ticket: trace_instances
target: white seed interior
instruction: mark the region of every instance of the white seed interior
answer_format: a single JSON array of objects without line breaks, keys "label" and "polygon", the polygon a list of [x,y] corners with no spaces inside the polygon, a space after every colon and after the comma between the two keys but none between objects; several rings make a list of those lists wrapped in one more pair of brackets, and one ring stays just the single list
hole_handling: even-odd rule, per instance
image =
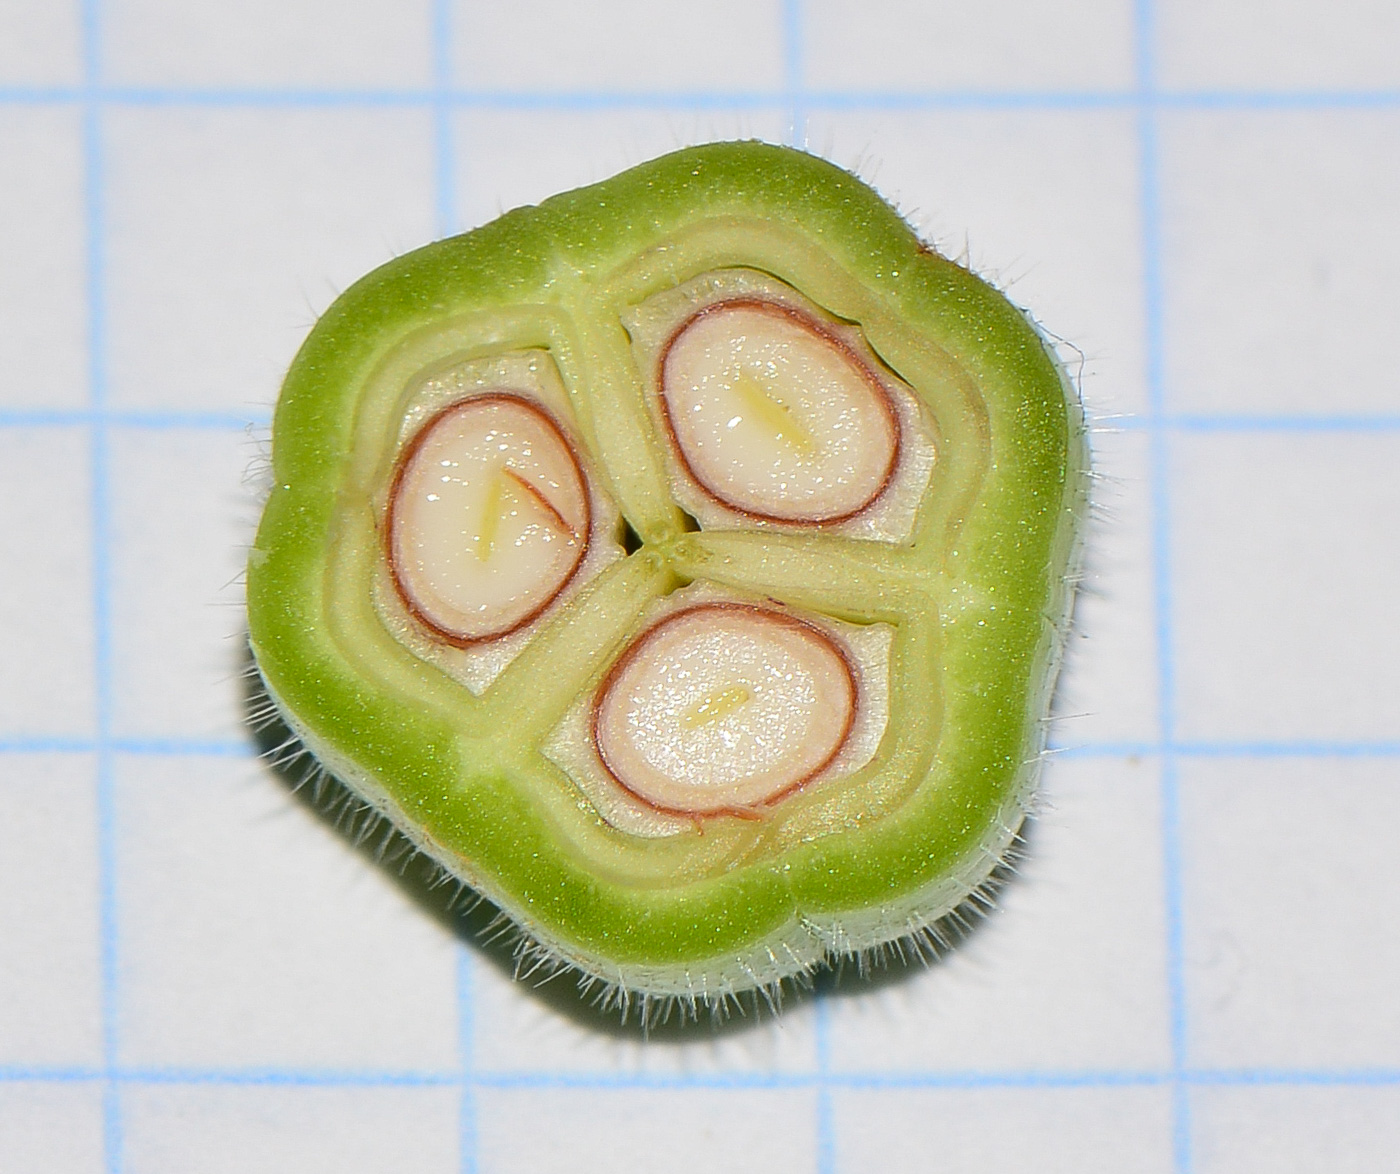
[{"label": "white seed interior", "polygon": [[569,445],[547,413],[520,398],[502,394],[486,394],[449,407],[428,423],[416,441],[394,488],[390,541],[395,577],[408,603],[420,617],[450,639],[483,641],[510,631],[549,603],[575,571],[588,541],[589,515],[587,488]]},{"label": "white seed interior", "polygon": [[598,697],[594,728],[598,752],[614,778],[635,796],[663,811],[698,814],[755,807],[778,797],[818,774],[839,753],[853,725],[858,699],[853,669],[829,634],[787,615],[751,605],[709,604],[677,612],[640,636]]},{"label": "white seed interior", "polygon": [[[628,308],[621,318],[630,336],[638,369],[648,381],[657,426],[674,434],[659,383],[664,356],[683,327],[698,315],[716,313],[722,303],[761,302],[812,322],[862,364],[882,388],[897,421],[898,450],[888,483],[871,503],[845,519],[821,522],[826,533],[867,540],[902,543],[912,536],[917,515],[937,458],[937,429],[929,411],[914,390],[886,366],[870,346],[860,328],[840,321],[782,280],[751,268],[714,269],[672,288],[665,289]],[[737,507],[701,486],[695,471],[673,443],[666,446],[670,487],[676,501],[706,529],[735,530],[775,528],[795,531],[813,525],[799,516],[791,520],[750,508]]]},{"label": "white seed interior", "polygon": [[729,506],[780,520],[819,522],[849,516],[866,507],[884,488],[894,464],[898,442],[896,418],[884,391],[845,348],[796,314],[776,306],[720,303],[694,318],[672,341],[660,376],[668,415],[682,457],[700,483]]}]

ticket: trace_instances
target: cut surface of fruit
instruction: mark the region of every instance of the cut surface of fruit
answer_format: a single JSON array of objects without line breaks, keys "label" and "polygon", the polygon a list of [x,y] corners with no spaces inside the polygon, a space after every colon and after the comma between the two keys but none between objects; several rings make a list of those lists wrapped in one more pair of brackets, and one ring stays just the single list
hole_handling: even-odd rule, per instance
[{"label": "cut surface of fruit", "polygon": [[855,721],[859,693],[852,664],[838,644],[817,626],[783,613],[739,603],[710,603],[674,613],[642,634],[626,651],[600,686],[594,706],[592,733],[599,756],[613,778],[627,790],[664,813],[697,815],[751,810],[781,798],[819,774],[842,749]]},{"label": "cut surface of fruit", "polygon": [[586,554],[591,523],[588,490],[578,461],[556,423],[538,405],[505,391],[473,397],[445,408],[426,423],[403,452],[389,495],[388,535],[391,569],[403,602],[418,619],[449,643],[464,645],[498,638],[528,622],[554,599],[571,578]]},{"label": "cut surface of fruit", "polygon": [[608,989],[710,1004],[927,932],[975,898],[1015,838],[1032,796],[1069,609],[1088,474],[1082,414],[1051,349],[1024,313],[976,276],[925,246],[879,195],[845,172],[801,152],[749,142],[687,149],[398,258],[345,291],[309,336],[288,374],[274,419],[272,488],[247,568],[249,639],[272,704],[323,765],[452,877],[498,905],[545,966],[573,966]]},{"label": "cut surface of fruit", "polygon": [[686,322],[663,349],[659,380],[665,416],[681,460],[698,483],[717,500],[741,512],[770,520],[819,524],[847,519],[869,506],[888,484],[900,449],[899,423],[882,383],[857,355],[813,320],[778,303],[749,298],[711,304]]}]

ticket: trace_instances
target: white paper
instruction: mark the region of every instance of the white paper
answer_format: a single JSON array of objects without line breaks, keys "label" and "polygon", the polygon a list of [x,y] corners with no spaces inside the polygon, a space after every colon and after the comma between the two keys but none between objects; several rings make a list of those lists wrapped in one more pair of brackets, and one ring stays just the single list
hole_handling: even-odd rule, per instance
[{"label": "white paper", "polygon": [[[530,2],[6,0],[0,3],[0,866],[0,1171],[117,1174],[277,1172],[968,1171],[1339,1174],[1390,1168],[1400,1144],[1400,859],[1390,844],[1400,815],[1400,385],[1394,353],[1400,310],[1400,18],[1391,2],[872,0]],[[255,524],[267,424],[280,376],[314,318],[357,276],[400,252],[687,143],[737,135],[803,143],[875,182],[944,252],[966,257],[1059,338],[1095,421],[1097,515],[1040,809],[1002,909],[945,962],[792,1000],[782,1016],[691,1034],[613,1029],[567,992],[512,983],[495,954],[461,941],[401,883],[253,758],[244,697],[240,567]]]}]

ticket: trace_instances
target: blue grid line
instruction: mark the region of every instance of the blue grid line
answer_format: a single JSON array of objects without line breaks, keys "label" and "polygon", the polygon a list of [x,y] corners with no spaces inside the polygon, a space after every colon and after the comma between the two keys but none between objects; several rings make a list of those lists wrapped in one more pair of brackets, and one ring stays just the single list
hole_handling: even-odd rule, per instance
[{"label": "blue grid line", "polygon": [[1231,111],[1362,110],[1388,110],[1400,106],[1400,89],[1383,88],[1368,90],[1327,89],[1319,90],[1265,90],[1253,91],[1209,90],[1205,91],[1159,92],[1154,95],[1153,104],[1164,108],[1200,111],[1224,110]]},{"label": "blue grid line", "polygon": [[[450,236],[458,228],[456,164],[452,103],[450,97],[453,76],[452,53],[452,0],[433,0],[433,63],[436,100],[433,107],[435,153],[434,182],[438,237]],[[476,1099],[473,1081],[474,1025],[474,1003],[473,960],[470,947],[459,941],[455,947],[455,999],[458,1022],[457,1041],[460,1087],[458,1102],[458,1166],[460,1174],[478,1174],[478,1149]]]},{"label": "blue grid line", "polygon": [[1181,111],[1224,111],[1257,112],[1311,110],[1390,110],[1400,106],[1400,90],[1202,91],[1002,91],[986,90],[902,92],[858,91],[808,91],[807,104],[831,112],[850,110],[1035,110],[1059,111],[1157,109]]},{"label": "blue grid line", "polygon": [[1160,784],[1167,947],[1170,1041],[1173,1066],[1172,1103],[1174,1165],[1178,1174],[1191,1174],[1194,1165],[1189,1087],[1185,1077],[1188,1038],[1184,956],[1184,925],[1179,781],[1175,757],[1168,755],[1163,758]]},{"label": "blue grid line", "polygon": [[1168,747],[1168,752],[1179,757],[1230,758],[1372,758],[1400,756],[1400,741],[1347,741],[1301,740],[1295,742],[1279,741],[1179,743]]},{"label": "blue grid line", "polygon": [[[122,106],[229,108],[466,108],[506,110],[587,111],[629,109],[685,110],[784,109],[792,107],[793,88],[750,90],[562,90],[555,92],[466,89],[435,85],[427,88],[363,88],[123,86],[95,87],[0,86],[0,105],[31,106],[96,102]],[[804,108],[837,111],[1165,109],[1175,111],[1288,112],[1318,110],[1390,111],[1400,107],[1400,89],[1242,90],[1002,90],[990,89],[893,91],[871,90],[827,90],[800,88]]]},{"label": "blue grid line", "polygon": [[84,210],[87,257],[85,287],[88,315],[88,357],[91,457],[92,558],[96,719],[96,777],[100,1009],[104,1077],[102,1098],[104,1167],[108,1174],[120,1174],[122,1167],[122,1129],[120,1084],[114,1077],[118,1047],[118,934],[115,883],[115,797],[114,760],[110,746],[114,684],[111,612],[111,510],[109,472],[110,449],[106,426],[104,177],[101,132],[99,0],[82,0],[81,12],[84,78],[83,132]]},{"label": "blue grid line", "polygon": [[95,748],[95,740],[88,738],[73,738],[69,737],[36,735],[27,737],[23,736],[0,739],[0,753],[29,755],[91,753]]},{"label": "blue grid line", "polygon": [[[1191,433],[1264,433],[1293,432],[1388,433],[1400,431],[1400,416],[1386,413],[1326,416],[1292,415],[1195,414],[1154,418],[1129,414],[1094,424],[1094,431],[1119,432],[1158,430]],[[271,426],[271,416],[267,412],[188,411],[175,409],[108,409],[100,412],[89,408],[57,409],[35,408],[0,408],[0,428],[65,427],[85,427],[100,419],[110,427],[140,430],[239,430]]]},{"label": "blue grid line", "polygon": [[827,991],[820,991],[815,1001],[816,1095],[816,1162],[818,1174],[837,1174],[835,1123],[832,1092],[833,1080],[831,1057],[831,1000]]},{"label": "blue grid line", "polygon": [[470,948],[463,942],[456,945],[456,997],[458,1016],[458,1048],[460,1060],[460,1079],[463,1086],[458,1108],[459,1166],[460,1174],[477,1174],[478,1139],[476,1101],[473,1090],[480,1078],[473,1064],[474,1040],[474,964]]},{"label": "blue grid line", "polygon": [[1182,1076],[1186,1068],[1187,1033],[1184,964],[1179,797],[1176,759],[1171,749],[1176,739],[1176,690],[1171,581],[1171,519],[1169,495],[1170,457],[1166,401],[1163,296],[1163,261],[1156,103],[1156,26],[1153,0],[1136,0],[1134,9],[1136,82],[1142,98],[1137,115],[1145,334],[1148,402],[1155,651],[1157,655],[1158,721],[1163,749],[1160,774],[1161,840],[1163,861],[1169,1037],[1173,1078],[1171,1085],[1173,1163],[1176,1174],[1190,1174],[1193,1168],[1189,1089]]},{"label": "blue grid line", "polygon": [[42,736],[0,738],[0,753],[18,754],[71,753],[95,753],[103,749],[115,754],[135,756],[169,757],[175,756],[256,758],[260,752],[252,742],[234,739],[140,738],[109,737],[105,739],[40,735]]},{"label": "blue grid line", "polygon": [[114,737],[108,740],[112,753],[130,756],[171,757],[189,756],[196,757],[257,758],[260,752],[250,740],[228,739],[136,738]]},{"label": "blue grid line", "polygon": [[20,409],[0,409],[0,428],[69,427],[87,427],[100,423],[104,426],[137,430],[244,431],[250,428],[269,427],[272,419],[267,413],[196,412],[173,410],[130,410],[91,408],[69,409]]},{"label": "blue grid line", "polygon": [[[585,111],[628,109],[658,109],[662,110],[783,108],[789,100],[783,90],[751,91],[593,91],[548,93],[535,91],[471,91],[433,86],[425,88],[383,89],[224,88],[115,87],[101,91],[106,104],[138,107],[259,108],[356,108],[431,108],[442,103],[454,108]],[[25,90],[0,91],[0,104],[36,105],[80,101],[84,91],[33,91],[33,101]]]},{"label": "blue grid line", "polygon": [[1308,416],[1304,415],[1191,415],[1168,417],[1161,423],[1164,428],[1173,431],[1201,433],[1220,432],[1237,433],[1260,432],[1292,432],[1311,433],[1334,432],[1392,432],[1400,430],[1400,416],[1380,413],[1373,415]]},{"label": "blue grid line", "polygon": [[1400,107],[1400,90],[1350,91],[1123,91],[1004,91],[984,90],[912,91],[808,91],[807,104],[827,112],[858,111],[931,111],[1023,110],[1064,111],[1161,109],[1180,111],[1224,111],[1257,112],[1309,110],[1390,110]]},{"label": "blue grid line", "polygon": [[[816,1102],[814,1109],[816,1174],[837,1174],[838,1168],[835,1119],[831,1080],[831,1024],[832,1008],[828,991],[817,991],[814,1012],[815,1080]],[[782,13],[785,89],[788,95],[790,123],[789,144],[804,149],[807,143],[807,102],[804,55],[805,45],[803,0],[783,0]]]},{"label": "blue grid line", "polygon": [[436,230],[439,237],[451,236],[457,229],[457,219],[455,186],[451,90],[452,74],[451,49],[452,23],[451,0],[433,0],[433,64],[434,86],[433,116],[435,149],[435,177]]},{"label": "blue grid line", "polygon": [[1388,413],[1335,415],[1283,414],[1240,414],[1236,413],[1198,414],[1164,415],[1160,417],[1125,415],[1094,422],[1091,426],[1094,431],[1113,432],[1145,431],[1152,429],[1189,433],[1363,432],[1387,432],[1400,431],[1400,416]]},{"label": "blue grid line", "polygon": [[[1198,434],[1204,433],[1241,434],[1312,433],[1385,434],[1400,432],[1400,416],[1381,413],[1330,416],[1210,414],[1167,416],[1155,420],[1148,416],[1126,415],[1094,424],[1095,432],[1144,432],[1152,430]],[[0,429],[87,427],[100,420],[110,428],[149,431],[245,431],[272,427],[268,412],[186,411],[174,409],[92,409],[0,408]],[[444,221],[447,233],[453,231],[452,221]]]},{"label": "blue grid line", "polygon": [[1350,758],[1386,758],[1400,756],[1400,741],[1335,740],[1187,741],[1166,744],[1149,742],[1116,742],[1052,745],[1048,752],[1055,758],[1077,759],[1084,758],[1172,757],[1229,759]]},{"label": "blue grid line", "polygon": [[465,1086],[498,1090],[590,1089],[595,1090],[812,1090],[828,1086],[844,1090],[1017,1088],[1028,1089],[1167,1087],[1178,1084],[1194,1087],[1400,1087],[1400,1068],[1366,1067],[1326,1069],[1253,1067],[1158,1070],[1154,1069],[881,1071],[787,1072],[615,1072],[603,1070],[481,1070],[471,1073],[425,1070],[283,1068],[211,1069],[177,1066],[116,1068],[0,1065],[0,1084],[118,1082],[124,1084],[285,1087],[446,1088]]}]

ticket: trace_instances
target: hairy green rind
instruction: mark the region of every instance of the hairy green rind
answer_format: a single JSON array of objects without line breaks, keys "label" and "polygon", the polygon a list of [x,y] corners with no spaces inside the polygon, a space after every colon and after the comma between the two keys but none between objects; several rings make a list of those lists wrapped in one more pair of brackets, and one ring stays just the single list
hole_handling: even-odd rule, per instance
[{"label": "hairy green rind", "polygon": [[[1065,579],[1084,499],[1082,422],[1050,351],[1022,314],[975,276],[927,250],[878,196],[846,173],[800,152],[748,143],[688,149],[397,259],[350,288],[318,323],[289,372],[275,418],[274,485],[250,562],[248,589],[251,644],[271,692],[311,748],[452,871],[482,890],[561,957],[607,979],[655,992],[715,991],[770,981],[816,960],[827,947],[863,948],[942,914],[983,880],[1023,814],[1069,599]],[[329,568],[371,557],[374,504],[350,489],[361,393],[405,341],[465,315],[517,314],[524,307],[564,308],[575,332],[566,373],[585,445],[598,454],[618,502],[651,547],[604,575],[636,579],[620,596],[602,580],[583,594],[578,608],[611,606],[611,636],[586,651],[549,626],[498,681],[501,696],[526,697],[541,674],[596,676],[641,622],[641,606],[681,574],[758,590],[841,617],[915,624],[896,646],[897,713],[910,711],[909,692],[928,686],[927,715],[887,739],[875,761],[852,778],[789,800],[764,829],[720,819],[707,832],[641,843],[601,823],[561,777],[486,707],[455,699],[455,685],[393,643]],[[861,572],[853,574],[837,540],[777,534],[683,533],[642,415],[633,430],[596,426],[592,385],[610,412],[640,410],[610,299],[647,250],[698,231],[721,242],[727,222],[765,225],[754,250],[791,258],[789,268],[815,265],[789,238],[829,259],[832,312],[846,296],[861,304],[868,341],[902,374],[924,363],[956,408],[913,541],[901,548],[858,543]],[[567,701],[567,688],[528,725],[534,739]],[[566,674],[550,656],[553,640],[576,656]]]}]

